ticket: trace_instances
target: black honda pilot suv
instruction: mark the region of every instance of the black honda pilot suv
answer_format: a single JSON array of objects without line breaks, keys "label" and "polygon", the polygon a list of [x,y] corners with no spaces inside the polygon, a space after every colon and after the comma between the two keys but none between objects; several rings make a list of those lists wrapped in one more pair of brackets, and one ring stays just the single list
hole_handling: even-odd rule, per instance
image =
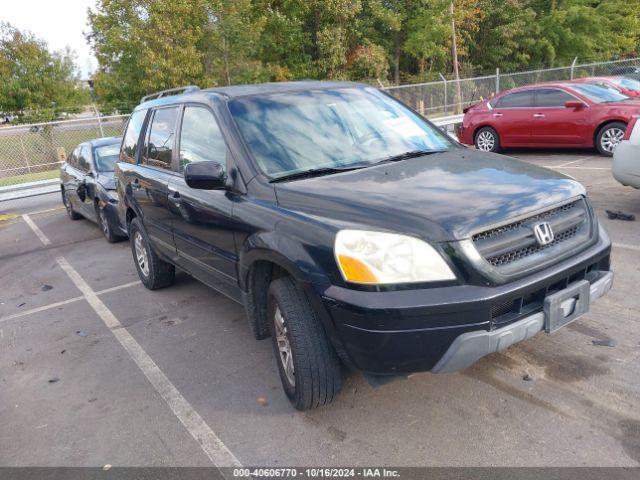
[{"label": "black honda pilot suv", "polygon": [[551,333],[588,311],[590,303],[611,289],[610,240],[597,220],[583,186],[567,176],[506,157],[464,148],[412,110],[374,87],[352,83],[308,81],[205,89],[190,86],[146,96],[130,117],[116,170],[120,220],[128,227],[134,260],[142,283],[151,290],[171,285],[177,267],[245,306],[250,325],[257,340],[271,336],[284,391],[297,409],[309,409],[331,402],[341,388],[341,363],[374,375],[396,375],[419,371],[450,372],[464,369],[482,357],[543,332]]}]

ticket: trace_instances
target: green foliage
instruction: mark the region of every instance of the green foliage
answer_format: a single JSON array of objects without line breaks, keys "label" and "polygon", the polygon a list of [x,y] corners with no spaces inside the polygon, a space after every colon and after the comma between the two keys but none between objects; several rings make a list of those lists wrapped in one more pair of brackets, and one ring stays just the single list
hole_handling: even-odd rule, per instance
[{"label": "green foliage", "polygon": [[0,112],[11,112],[18,115],[20,121],[46,121],[58,118],[61,114],[77,112],[81,107],[89,102],[88,89],[81,85],[76,74],[73,55],[68,51],[58,52],[49,51],[46,43],[27,33],[21,32],[7,24],[0,24],[0,88]]},{"label": "green foliage", "polygon": [[464,75],[483,74],[499,68],[508,71],[570,64],[574,57],[595,61],[637,54],[640,49],[640,0],[99,0],[91,13],[89,38],[100,66],[94,78],[96,92],[101,102],[112,109],[126,110],[133,107],[145,93],[181,85],[194,84],[208,86],[308,78],[365,80],[397,83],[405,81],[426,81],[439,78],[438,73],[451,77],[452,69],[452,20],[450,10],[452,1],[460,67]]}]

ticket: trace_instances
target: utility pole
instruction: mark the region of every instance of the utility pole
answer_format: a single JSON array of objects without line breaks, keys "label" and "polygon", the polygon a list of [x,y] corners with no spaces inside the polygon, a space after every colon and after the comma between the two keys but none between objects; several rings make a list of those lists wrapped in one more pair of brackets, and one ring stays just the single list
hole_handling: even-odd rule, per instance
[{"label": "utility pole", "polygon": [[454,12],[455,14],[454,5],[454,1],[452,0],[450,3],[451,27],[452,29],[452,52],[454,72],[454,76],[456,83],[456,99],[454,109],[454,113],[460,113],[461,109],[461,93],[459,73],[458,62],[457,47],[456,32],[455,21]]}]

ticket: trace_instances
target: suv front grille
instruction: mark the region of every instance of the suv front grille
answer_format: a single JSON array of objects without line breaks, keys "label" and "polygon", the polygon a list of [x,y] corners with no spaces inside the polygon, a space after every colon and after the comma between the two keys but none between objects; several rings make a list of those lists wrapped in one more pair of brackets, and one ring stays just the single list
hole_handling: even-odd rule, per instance
[{"label": "suv front grille", "polygon": [[[486,230],[473,235],[472,239],[475,247],[486,261],[498,271],[505,274],[513,274],[537,264],[541,264],[553,258],[559,257],[587,242],[591,237],[591,218],[585,200],[580,199],[510,223]],[[553,241],[545,245],[539,244],[533,232],[533,225],[541,221],[548,222],[554,233]]]}]

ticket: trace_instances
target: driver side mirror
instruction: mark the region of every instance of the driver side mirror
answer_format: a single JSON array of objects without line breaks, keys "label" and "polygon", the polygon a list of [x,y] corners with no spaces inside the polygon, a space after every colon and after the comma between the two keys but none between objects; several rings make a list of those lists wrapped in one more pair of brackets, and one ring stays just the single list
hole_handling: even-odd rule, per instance
[{"label": "driver side mirror", "polygon": [[199,161],[201,162],[188,163],[184,169],[184,176],[186,184],[190,187],[195,189],[214,190],[226,189],[226,175],[224,171],[224,167],[219,163],[215,161]]},{"label": "driver side mirror", "polygon": [[565,108],[576,109],[580,109],[586,106],[581,102],[577,100],[571,100],[573,101],[569,101],[565,102]]}]

